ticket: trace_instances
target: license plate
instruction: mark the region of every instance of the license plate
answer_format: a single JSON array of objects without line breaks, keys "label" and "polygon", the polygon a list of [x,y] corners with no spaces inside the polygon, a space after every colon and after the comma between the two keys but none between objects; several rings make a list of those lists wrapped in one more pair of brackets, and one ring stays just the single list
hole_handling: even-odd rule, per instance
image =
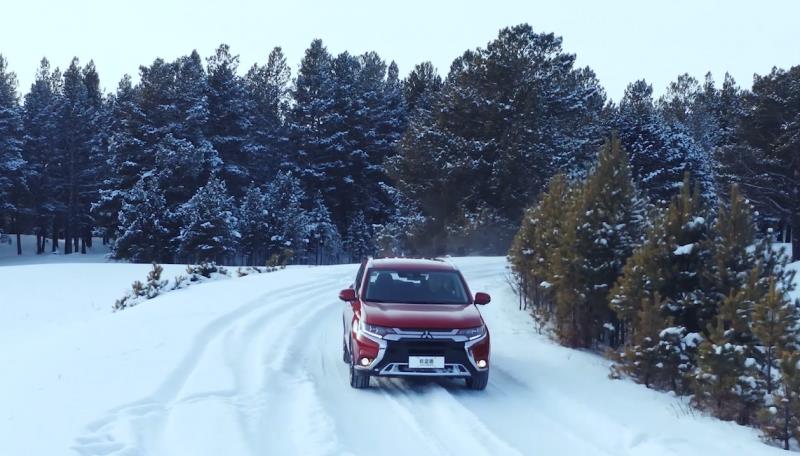
[{"label": "license plate", "polygon": [[416,369],[422,369],[426,368],[435,369],[439,369],[444,368],[444,357],[440,356],[409,356],[409,368]]}]

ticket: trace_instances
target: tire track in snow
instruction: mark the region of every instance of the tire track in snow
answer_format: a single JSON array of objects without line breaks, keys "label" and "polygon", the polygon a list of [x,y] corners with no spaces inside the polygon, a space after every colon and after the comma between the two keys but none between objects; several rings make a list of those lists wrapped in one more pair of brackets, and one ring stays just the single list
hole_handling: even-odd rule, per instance
[{"label": "tire track in snow", "polygon": [[[245,420],[250,447],[256,452],[283,444],[298,448],[308,446],[308,436],[313,436],[312,445],[296,452],[306,454],[326,447],[328,452],[341,451],[336,441],[333,422],[318,406],[319,400],[313,384],[301,368],[304,355],[298,352],[298,347],[309,343],[306,328],[317,325],[321,313],[333,305],[318,298],[321,290],[332,290],[342,278],[334,278],[297,297],[297,301],[290,304],[296,311],[279,315],[265,315],[248,325],[248,334],[242,338],[249,341],[249,355],[240,357],[239,376],[249,380],[241,383],[245,395],[260,405]],[[291,442],[280,442],[280,436],[274,435],[268,442],[264,430],[269,428],[270,415],[288,416],[290,421],[296,423],[289,429],[306,428],[306,431],[291,434]],[[276,388],[282,389],[283,394],[271,394]],[[300,434],[302,438],[296,438],[293,434]],[[318,425],[309,427],[309,422]],[[251,335],[257,331],[256,337]]]},{"label": "tire track in snow", "polygon": [[[166,376],[164,381],[150,394],[138,400],[112,408],[102,417],[88,424],[84,435],[77,437],[72,449],[83,455],[108,455],[128,450],[146,452],[156,442],[163,427],[162,423],[170,408],[178,403],[177,396],[211,344],[215,342],[224,332],[238,321],[260,310],[266,312],[270,318],[283,311],[289,310],[286,306],[274,311],[275,305],[264,305],[264,301],[280,302],[284,299],[300,294],[309,296],[328,287],[328,283],[313,287],[302,284],[268,292],[211,321],[195,334],[189,349],[175,368]],[[114,432],[119,427],[120,421],[127,423],[129,428],[127,433],[133,441],[127,445],[117,441]],[[192,400],[197,400],[196,394]]]}]

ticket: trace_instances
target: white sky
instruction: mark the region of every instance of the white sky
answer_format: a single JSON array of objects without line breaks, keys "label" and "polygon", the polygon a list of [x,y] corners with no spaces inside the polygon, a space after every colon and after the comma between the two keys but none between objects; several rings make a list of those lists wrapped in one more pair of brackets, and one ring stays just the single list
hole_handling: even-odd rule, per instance
[{"label": "white sky", "polygon": [[16,0],[3,5],[0,20],[0,50],[18,76],[22,94],[28,91],[41,57],[46,56],[53,66],[66,67],[73,55],[85,62],[94,58],[105,90],[113,90],[125,72],[138,78],[138,66],[159,57],[171,60],[196,48],[205,59],[223,41],[241,58],[241,73],[257,61],[264,62],[272,46],[282,45],[294,74],[305,49],[313,38],[322,38],[332,53],[376,51],[386,60],[396,60],[403,76],[418,62],[431,59],[444,77],[452,60],[466,50],[487,44],[502,27],[527,22],[540,32],[554,32],[564,38],[564,50],[578,55],[578,64],[592,66],[610,96],[618,100],[629,82],[643,77],[653,84],[657,95],[680,73],[687,72],[700,79],[710,69],[719,83],[728,70],[743,87],[750,87],[753,73],[765,74],[774,66],[786,68],[800,64],[800,2],[791,0],[729,1],[702,0],[622,1],[603,0],[495,1],[396,0],[391,2],[311,0],[274,2],[243,0],[212,1],[202,0],[61,0],[39,1]]}]

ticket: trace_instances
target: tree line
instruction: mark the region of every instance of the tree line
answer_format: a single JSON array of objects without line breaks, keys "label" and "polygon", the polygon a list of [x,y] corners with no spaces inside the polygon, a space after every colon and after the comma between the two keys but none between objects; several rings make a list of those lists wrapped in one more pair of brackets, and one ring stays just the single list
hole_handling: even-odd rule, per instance
[{"label": "tree line", "polygon": [[[196,51],[170,62],[159,58],[140,68],[138,82],[123,77],[113,93],[102,93],[97,68],[74,59],[63,73],[43,59],[34,83],[20,101],[14,74],[0,57],[0,231],[37,235],[37,253],[60,249],[65,253],[83,252],[97,235],[111,243],[115,257],[137,261],[221,261],[257,264],[290,250],[298,262],[348,261],[364,255],[505,253],[528,207],[536,203],[554,174],[583,179],[596,163],[596,150],[613,130],[627,151],[631,177],[648,204],[665,206],[680,190],[684,173],[691,172],[703,198],[713,204],[727,200],[732,181],[756,208],[760,228],[771,226],[779,238],[788,239],[791,226],[798,226],[800,183],[798,149],[800,66],[755,77],[752,90],[742,90],[728,74],[718,88],[710,74],[702,81],[681,74],[658,100],[644,79],[631,83],[618,103],[609,100],[591,68],[575,66],[575,55],[563,51],[560,36],[536,32],[525,24],[503,29],[487,46],[467,51],[455,59],[444,78],[428,61],[418,64],[402,79],[397,66],[374,53],[332,55],[320,39],[311,42],[294,76],[280,48],[272,49],[265,62],[240,72],[238,58],[225,44],[204,61]],[[793,256],[800,259],[800,237],[793,236]]]},{"label": "tree line", "polygon": [[787,294],[794,289],[794,271],[787,267],[788,257],[773,244],[774,233],[758,231],[753,206],[733,183],[720,201],[708,200],[702,183],[686,175],[667,205],[654,204],[633,180],[633,167],[619,137],[606,142],[593,169],[583,180],[559,174],[552,178],[537,205],[527,210],[509,253],[524,308],[529,308],[541,326],[551,328],[555,338],[565,346],[591,348],[606,347],[613,362],[612,376],[626,375],[649,387],[691,396],[691,403],[721,418],[761,427],[767,439],[778,441],[788,450],[792,439],[800,440],[800,302],[792,302]]}]

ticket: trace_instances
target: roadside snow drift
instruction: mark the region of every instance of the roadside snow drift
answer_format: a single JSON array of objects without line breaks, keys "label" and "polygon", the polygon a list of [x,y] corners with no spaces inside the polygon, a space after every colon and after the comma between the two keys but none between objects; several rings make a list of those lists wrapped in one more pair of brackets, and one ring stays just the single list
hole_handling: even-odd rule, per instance
[{"label": "roadside snow drift", "polygon": [[[201,455],[368,454],[607,455],[743,455],[786,454],[759,441],[757,431],[699,415],[685,401],[632,383],[608,380],[608,362],[596,355],[561,348],[533,331],[530,318],[519,310],[507,283],[504,258],[470,258],[457,260],[473,290],[492,293],[493,302],[481,309],[492,333],[492,367],[489,387],[483,392],[465,390],[462,381],[373,380],[370,390],[353,390],[348,386],[346,366],[341,362],[341,304],[336,295],[355,276],[356,266],[292,267],[282,271],[202,284],[170,293],[116,314],[110,307],[135,279],[143,279],[150,266],[118,264],[56,264],[0,267],[0,367],[0,455]],[[183,266],[165,267],[165,278],[182,272]]]}]

